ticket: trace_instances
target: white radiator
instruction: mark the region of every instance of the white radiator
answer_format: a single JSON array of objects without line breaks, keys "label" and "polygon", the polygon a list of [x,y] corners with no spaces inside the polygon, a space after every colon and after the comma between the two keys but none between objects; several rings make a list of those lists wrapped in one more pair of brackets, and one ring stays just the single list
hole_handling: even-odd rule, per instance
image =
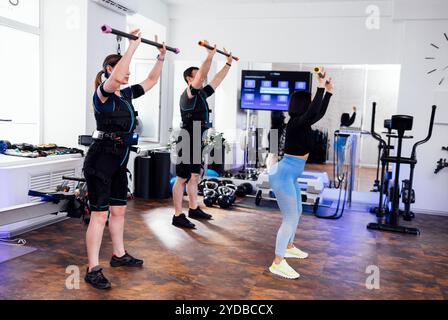
[{"label": "white radiator", "polygon": [[36,198],[29,197],[27,192],[31,189],[38,190],[55,190],[57,185],[61,184],[62,180],[62,176],[81,176],[82,172],[83,158],[79,154],[75,155],[53,156],[45,158],[31,159],[16,158],[9,156],[0,155],[0,209],[24,204],[32,202],[36,202]]}]

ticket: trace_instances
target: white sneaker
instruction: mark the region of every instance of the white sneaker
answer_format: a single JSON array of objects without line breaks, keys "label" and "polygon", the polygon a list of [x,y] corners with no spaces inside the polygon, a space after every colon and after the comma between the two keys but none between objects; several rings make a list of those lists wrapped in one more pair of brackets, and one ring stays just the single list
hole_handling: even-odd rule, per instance
[{"label": "white sneaker", "polygon": [[285,254],[285,258],[289,258],[304,259],[308,258],[309,254],[300,250],[300,249],[294,247],[290,249],[287,249]]},{"label": "white sneaker", "polygon": [[284,260],[279,264],[273,263],[271,267],[269,268],[270,272],[281,277],[288,279],[298,279],[301,275],[295,271],[292,267],[290,267],[286,260]]}]

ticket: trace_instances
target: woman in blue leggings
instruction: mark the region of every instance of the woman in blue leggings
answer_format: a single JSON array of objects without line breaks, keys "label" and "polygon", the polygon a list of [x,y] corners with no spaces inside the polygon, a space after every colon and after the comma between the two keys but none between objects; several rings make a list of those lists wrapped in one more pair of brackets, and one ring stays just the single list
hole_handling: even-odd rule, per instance
[{"label": "woman in blue leggings", "polygon": [[279,207],[283,216],[283,220],[277,235],[275,255],[275,259],[269,270],[274,274],[289,279],[296,279],[301,276],[286,262],[285,258],[305,259],[309,255],[294,246],[294,241],[297,228],[302,212],[301,190],[298,181],[304,170],[312,145],[311,137],[312,131],[311,126],[323,118],[327,110],[333,90],[332,80],[323,71],[323,76],[319,78],[319,83],[316,95],[311,102],[311,93],[302,91],[295,92],[291,98],[289,108],[290,120],[287,125],[284,155],[283,159],[270,169],[270,185],[276,196]]}]

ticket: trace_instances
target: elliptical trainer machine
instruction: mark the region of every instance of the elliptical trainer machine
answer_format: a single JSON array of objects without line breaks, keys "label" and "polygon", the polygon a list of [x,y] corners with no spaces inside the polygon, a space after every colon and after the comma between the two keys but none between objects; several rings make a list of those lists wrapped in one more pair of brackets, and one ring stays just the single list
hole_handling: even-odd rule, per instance
[{"label": "elliptical trainer machine", "polygon": [[[370,192],[380,192],[380,177],[381,157],[383,153],[382,145],[380,142],[378,145],[378,155],[376,173],[376,179],[375,179],[373,188]],[[382,133],[387,135],[387,145],[388,151],[387,149],[388,155],[391,150],[394,150],[394,146],[391,145],[391,136],[393,135],[391,125],[391,121],[390,119],[386,119],[385,121],[384,119],[384,128],[388,131]],[[389,166],[386,167],[386,171],[388,174],[389,170]],[[374,207],[372,211],[378,209]],[[373,212],[371,213],[377,213],[375,212],[377,211]]]},{"label": "elliptical trainer machine", "polygon": [[[401,213],[405,221],[411,221],[414,216],[410,210],[410,205],[413,200],[413,185],[414,171],[417,160],[416,151],[417,147],[429,141],[432,135],[433,128],[436,110],[436,106],[432,107],[431,116],[427,138],[417,142],[413,146],[410,158],[402,157],[402,145],[404,139],[413,139],[404,135],[406,131],[412,130],[413,122],[413,117],[406,115],[394,115],[391,119],[391,129],[396,131],[398,135],[388,135],[392,138],[397,138],[396,156],[391,156],[388,152],[388,144],[375,130],[376,102],[373,102],[371,132],[373,138],[377,140],[381,144],[383,152],[381,159],[382,168],[381,181],[381,187],[385,182],[385,173],[386,167],[390,164],[395,164],[394,182],[390,197],[391,205],[387,204],[383,205],[384,189],[380,187],[379,205],[377,215],[378,219],[378,223],[371,223],[366,227],[372,230],[387,231],[418,235],[420,234],[419,229],[415,228],[400,226],[398,221]],[[400,168],[401,164],[410,164],[410,176],[406,183],[404,183],[403,201],[405,205],[405,210],[400,212]]]},{"label": "elliptical trainer machine", "polygon": [[[391,119],[385,119],[384,122],[384,128],[388,130],[382,134],[386,134],[387,140],[387,144],[386,149],[384,149],[381,141],[379,142],[378,151],[378,157],[376,179],[374,183],[374,189],[370,192],[379,192],[383,194],[383,198],[382,200],[383,206],[390,202],[391,194],[391,182],[393,174],[390,168],[389,162],[385,164],[385,169],[382,173],[382,179],[380,182],[380,174],[381,160],[382,156],[388,157],[391,151],[395,149],[391,142],[392,137],[396,137],[396,135],[393,131],[391,125]],[[370,212],[377,215],[377,217],[380,210],[378,206],[370,209]]]}]

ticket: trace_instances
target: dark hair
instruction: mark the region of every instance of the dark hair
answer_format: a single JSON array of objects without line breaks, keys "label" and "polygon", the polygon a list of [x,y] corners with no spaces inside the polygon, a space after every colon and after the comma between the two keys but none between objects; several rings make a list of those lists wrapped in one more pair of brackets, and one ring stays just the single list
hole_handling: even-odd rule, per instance
[{"label": "dark hair", "polygon": [[185,82],[187,82],[188,84],[187,77],[192,77],[192,75],[193,71],[198,70],[200,69],[196,67],[191,67],[185,70],[183,75],[184,77]]},{"label": "dark hair", "polygon": [[301,115],[305,113],[308,109],[311,103],[311,94],[310,92],[302,91],[295,91],[291,97],[289,105],[289,109],[288,111],[290,116],[292,117],[296,117]]},{"label": "dark hair", "polygon": [[282,129],[285,125],[285,116],[283,112],[284,111],[272,111],[271,116],[271,129]]},{"label": "dark hair", "polygon": [[122,56],[117,54],[112,54],[108,56],[104,60],[103,64],[103,68],[97,75],[95,79],[95,89],[96,91],[103,81],[102,80],[102,75],[105,74],[107,79],[110,76],[107,71],[107,66],[111,66],[113,68],[117,65],[120,60],[121,60]]}]

